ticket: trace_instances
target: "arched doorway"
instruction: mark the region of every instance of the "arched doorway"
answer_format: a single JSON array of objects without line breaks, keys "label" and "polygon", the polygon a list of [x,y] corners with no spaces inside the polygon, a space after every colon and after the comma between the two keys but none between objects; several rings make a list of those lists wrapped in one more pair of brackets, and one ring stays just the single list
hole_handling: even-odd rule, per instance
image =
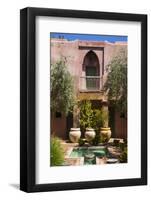
[{"label": "arched doorway", "polygon": [[96,53],[91,50],[91,51],[88,52],[85,56],[83,62],[83,70],[82,68],[83,79],[85,76],[85,80],[83,82],[85,86],[85,89],[88,90],[99,90],[100,88],[100,69],[99,60],[96,54]]}]

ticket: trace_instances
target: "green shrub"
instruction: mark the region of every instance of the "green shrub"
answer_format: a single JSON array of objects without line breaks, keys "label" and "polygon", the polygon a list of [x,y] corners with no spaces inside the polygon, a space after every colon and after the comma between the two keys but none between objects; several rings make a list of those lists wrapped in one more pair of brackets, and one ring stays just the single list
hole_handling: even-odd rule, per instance
[{"label": "green shrub", "polygon": [[[121,146],[120,145],[120,140],[118,139],[114,139],[113,144],[117,147]],[[121,145],[122,147],[122,144]]]},{"label": "green shrub", "polygon": [[127,147],[127,144],[123,143],[119,143],[119,148],[120,146],[121,151],[124,151],[125,147]]},{"label": "green shrub", "polygon": [[85,140],[81,138],[80,138],[78,142],[79,144],[79,146],[83,146],[85,144]]},{"label": "green shrub", "polygon": [[123,154],[121,154],[119,159],[121,163],[127,163],[127,147],[125,147],[122,153]]},{"label": "green shrub", "polygon": [[103,143],[107,143],[109,139],[108,140],[108,136],[104,134],[105,135],[101,135],[100,138],[100,142]]},{"label": "green shrub", "polygon": [[[96,109],[94,109],[93,112],[92,122],[92,126],[95,130],[98,135],[100,131],[100,127],[102,127],[102,110]],[[95,138],[98,139],[98,138],[99,137]]]},{"label": "green shrub", "polygon": [[96,133],[96,135],[94,139],[92,141],[92,145],[98,145],[100,142],[100,134],[98,133]]},{"label": "green shrub", "polygon": [[127,147],[127,138],[124,139],[124,143]]},{"label": "green shrub", "polygon": [[85,100],[80,103],[80,124],[81,128],[85,131],[86,128],[91,128],[96,129],[94,130],[98,133],[100,131],[100,127],[101,127],[103,123],[102,118],[102,110],[96,109],[92,109],[92,104],[89,100]]},{"label": "green shrub", "polygon": [[67,63],[67,58],[65,57],[63,57],[55,63],[51,65],[51,79],[50,83],[51,95],[51,111],[54,113],[59,111],[60,112],[66,115],[68,115],[68,112],[72,112],[73,110],[73,106],[75,105],[76,99],[75,101],[74,88],[74,81],[72,76],[68,70]]},{"label": "green shrub", "polygon": [[64,150],[61,144],[61,142],[59,138],[53,136],[51,139],[50,146],[51,144],[50,149],[50,157],[51,155],[50,162],[51,166],[59,166],[63,164],[64,162]]},{"label": "green shrub", "polygon": [[85,131],[86,128],[92,128],[92,122],[93,114],[92,105],[90,101],[88,100],[84,100],[86,101],[82,101],[80,104],[80,124],[81,128]]}]

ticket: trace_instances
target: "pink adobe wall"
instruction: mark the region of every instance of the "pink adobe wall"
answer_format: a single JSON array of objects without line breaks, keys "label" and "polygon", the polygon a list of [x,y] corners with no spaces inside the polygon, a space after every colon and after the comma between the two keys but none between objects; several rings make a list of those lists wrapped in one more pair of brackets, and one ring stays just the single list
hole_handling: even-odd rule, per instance
[{"label": "pink adobe wall", "polygon": [[85,41],[73,40],[75,41],[68,41],[65,39],[58,39],[52,38],[50,47],[51,53],[51,63],[55,63],[58,60],[63,56],[67,58],[67,67],[71,74],[74,78],[76,90],[78,92],[79,81],[79,77],[81,76],[85,76],[85,71],[82,70],[82,66],[85,55],[91,50],[96,54],[99,60],[100,68],[100,75],[101,77],[103,71],[104,73],[104,79],[106,79],[107,73],[106,74],[106,69],[109,63],[119,50],[121,48],[127,48],[127,43],[121,42],[112,43],[106,42]]},{"label": "pink adobe wall", "polygon": [[[79,92],[80,85],[80,81],[79,81],[81,76],[85,76],[85,72],[82,67],[85,55],[91,50],[97,55],[99,61],[100,69],[100,77],[104,71],[103,78],[105,82],[107,75],[106,69],[109,63],[119,50],[121,48],[127,48],[127,43],[123,43],[119,42],[115,43],[104,42],[86,41],[81,41],[77,40],[73,41],[68,41],[65,39],[57,39],[53,38],[50,42],[51,64],[55,63],[56,62],[61,59],[62,56],[67,58],[67,63],[66,63],[69,71],[73,77],[74,81],[75,91],[77,95]],[[52,131],[56,132],[57,136],[58,136],[64,139],[66,138],[66,116],[65,118],[64,116],[59,119],[58,119],[54,117],[52,119]],[[123,119],[119,117],[119,114],[115,114],[115,125],[116,137],[124,138],[127,137],[127,122]]]},{"label": "pink adobe wall", "polygon": [[51,134],[55,135],[63,139],[66,139],[66,117],[64,116],[60,117],[62,118],[57,118],[54,116],[52,116],[51,121]]},{"label": "pink adobe wall", "polygon": [[122,138],[126,139],[127,137],[127,119],[126,118],[122,118],[120,117],[120,113],[116,112],[115,113],[115,136],[118,138]]}]

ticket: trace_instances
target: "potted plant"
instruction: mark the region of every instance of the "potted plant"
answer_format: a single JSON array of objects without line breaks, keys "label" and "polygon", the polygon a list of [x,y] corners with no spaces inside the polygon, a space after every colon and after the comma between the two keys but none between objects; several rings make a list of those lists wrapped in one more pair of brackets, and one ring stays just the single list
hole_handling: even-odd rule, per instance
[{"label": "potted plant", "polygon": [[86,128],[85,135],[85,137],[88,142],[92,141],[95,137],[96,134],[94,129],[92,128]]},{"label": "potted plant", "polygon": [[100,135],[102,142],[108,142],[111,136],[111,131],[110,127],[108,127],[109,114],[107,109],[102,109],[101,113],[102,111],[102,126],[100,130]]},{"label": "potted plant", "polygon": [[74,115],[74,119],[73,126],[74,127],[70,128],[69,135],[70,141],[74,143],[78,143],[81,136],[81,133],[79,125],[79,119],[78,121],[79,117],[78,119],[79,113],[79,109],[77,104],[78,102],[74,105],[73,111]]},{"label": "potted plant", "polygon": [[99,144],[100,142],[100,129],[102,125],[102,113],[100,109],[93,109],[93,119],[92,126],[94,129],[96,134],[94,140],[93,138],[92,144],[95,146]]},{"label": "potted plant", "polygon": [[95,132],[93,128],[92,129],[93,119],[93,111],[91,107],[91,102],[87,100],[86,100],[82,102],[80,106],[80,124],[82,128],[85,132],[85,137],[88,142],[92,141],[95,137]]},{"label": "potted plant", "polygon": [[71,141],[71,142],[76,143],[78,142],[81,136],[81,133],[80,128],[71,128],[69,133],[69,137]]}]

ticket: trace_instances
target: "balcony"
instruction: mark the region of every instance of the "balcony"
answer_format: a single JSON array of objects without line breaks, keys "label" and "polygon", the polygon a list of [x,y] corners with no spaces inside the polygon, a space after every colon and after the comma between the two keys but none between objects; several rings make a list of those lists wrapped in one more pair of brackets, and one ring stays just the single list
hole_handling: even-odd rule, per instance
[{"label": "balcony", "polygon": [[97,76],[82,76],[81,78],[80,76],[79,83],[79,90],[82,92],[98,92],[102,90],[103,82],[103,77]]}]

